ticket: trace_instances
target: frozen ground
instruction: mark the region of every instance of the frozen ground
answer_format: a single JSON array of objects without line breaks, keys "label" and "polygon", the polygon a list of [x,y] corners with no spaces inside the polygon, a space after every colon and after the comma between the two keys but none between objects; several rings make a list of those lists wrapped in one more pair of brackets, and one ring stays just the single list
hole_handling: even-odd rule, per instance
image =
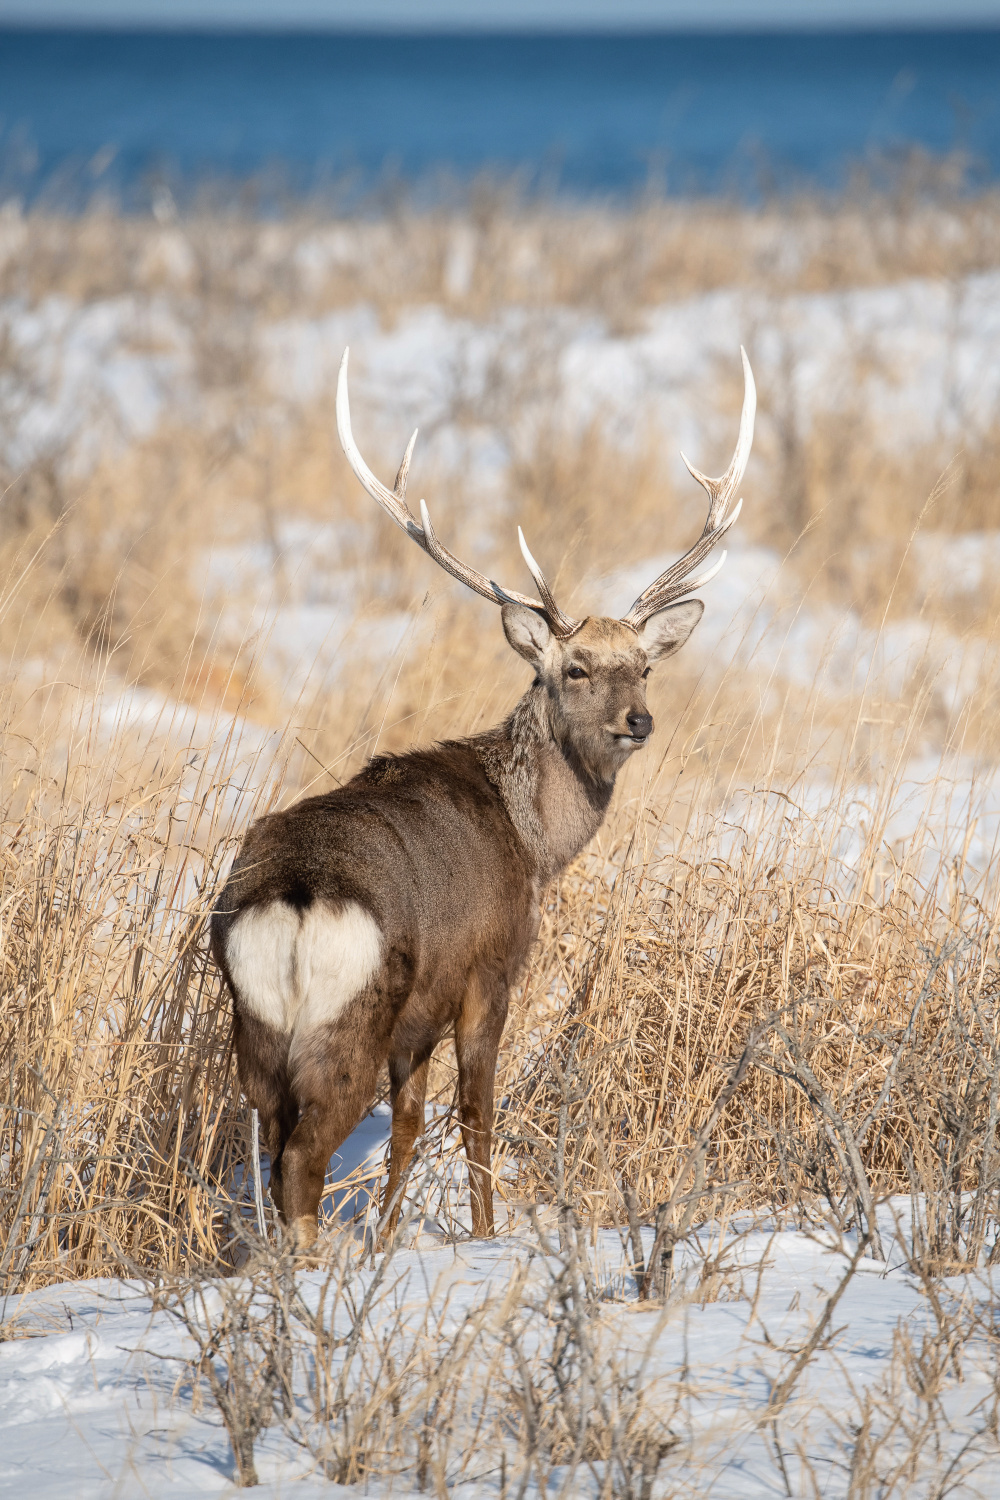
[{"label": "frozen ground", "polygon": [[[625,337],[570,309],[508,310],[486,324],[459,319],[434,306],[413,307],[388,327],[366,306],[265,325],[256,332],[261,418],[281,424],[290,411],[318,401],[332,416],[336,373],[345,344],[351,343],[354,422],[365,449],[400,453],[413,426],[421,427],[418,461],[425,474],[454,469],[474,488],[487,528],[514,528],[503,479],[509,457],[540,412],[572,429],[600,414],[609,432],[626,447],[645,429],[662,434],[664,453],[679,466],[680,448],[711,473],[731,452],[740,395],[738,345],[749,346],[761,395],[757,446],[771,450],[790,421],[803,433],[819,412],[865,410],[888,449],[932,441],[969,442],[1000,415],[1000,368],[994,356],[1000,325],[1000,273],[950,281],[913,280],[886,287],[778,298],[727,290],[649,309],[639,330]],[[5,337],[9,369],[0,376],[0,435],[12,470],[43,454],[76,470],[152,431],[167,414],[211,425],[218,398],[198,388],[197,333],[178,300],[164,294],[75,304],[65,297],[0,304],[0,334]],[[775,554],[742,545],[738,527],[727,567],[708,592],[709,610],[690,648],[752,669],[762,684],[820,685],[837,694],[852,692],[873,672],[894,697],[917,671],[930,677],[941,711],[952,712],[972,692],[988,646],[985,636],[959,640],[917,618],[874,632],[850,613],[805,603],[787,585]],[[356,649],[357,581],[340,563],[344,522],[320,525],[292,516],[282,520],[271,545],[218,546],[208,554],[206,582],[234,600],[229,630],[238,640],[258,635],[271,676],[293,697],[310,681],[326,681]],[[1000,534],[948,537],[927,533],[915,539],[915,562],[925,588],[974,595],[996,572]],[[580,599],[618,613],[669,553],[633,569],[582,584]],[[402,612],[366,625],[366,648],[383,658],[420,636]]]},{"label": "frozen ground", "polygon": [[[551,403],[573,425],[599,414],[625,443],[650,419],[671,455],[681,446],[693,457],[707,445],[729,454],[731,409],[738,409],[738,344],[748,346],[763,396],[760,421],[765,442],[773,422],[793,416],[804,429],[819,411],[848,408],[876,415],[887,450],[944,435],[967,440],[996,420],[1000,402],[1000,372],[994,354],[1000,326],[1000,273],[987,273],[951,282],[915,279],[887,287],[775,297],[728,289],[650,309],[637,333],[617,336],[598,320],[566,309],[509,310],[484,325],[460,319],[433,305],[411,308],[385,329],[373,309],[362,304],[312,319],[290,318],[264,326],[256,337],[262,386],[280,411],[318,400],[331,401],[343,347],[350,342],[355,402],[396,448],[419,423],[439,462],[461,461],[477,480],[503,464],[518,423],[529,422],[539,402]],[[46,452],[85,466],[100,449],[149,433],[167,409],[210,422],[214,406],[197,388],[196,331],[182,314],[183,304],[164,296],[121,297],[79,305],[54,294],[31,306],[15,300],[0,304],[0,324],[13,365],[0,384],[6,443],[13,464]]]},{"label": "frozen ground", "polygon": [[[982,668],[996,647],[988,634],[959,636],[920,617],[896,619],[877,629],[864,624],[853,610],[808,603],[783,575],[776,552],[735,542],[728,550],[724,569],[705,587],[706,614],[685,655],[752,675],[762,693],[790,686],[822,692],[836,698],[853,696],[874,682],[888,699],[901,698],[916,674],[924,681],[935,708],[951,715],[976,689]],[[220,593],[230,636],[254,639],[269,675],[292,700],[307,687],[331,682],[364,651],[366,660],[385,662],[423,645],[433,627],[433,617],[403,610],[367,616],[359,633],[358,584],[351,570],[341,567],[338,525],[297,520],[277,523],[274,547],[248,545],[216,548],[204,557],[208,579],[239,579],[240,589]],[[957,536],[929,532],[922,537],[918,564],[926,587],[974,592],[1000,546],[1000,532]],[[663,552],[636,565],[582,580],[577,592],[581,610],[620,615],[652,577],[672,563],[677,551]],[[530,580],[512,575],[507,585],[528,588]],[[461,589],[434,575],[432,587]]]},{"label": "frozen ground", "polygon": [[[106,1280],[57,1286],[24,1296],[6,1307],[8,1339],[0,1348],[0,1495],[45,1500],[70,1493],[75,1500],[226,1494],[232,1490],[232,1461],[226,1435],[210,1400],[196,1413],[175,1359],[191,1352],[185,1338],[162,1312],[154,1314],[143,1286]],[[761,1419],[774,1381],[783,1377],[845,1269],[853,1244],[827,1234],[760,1228],[728,1233],[727,1272],[719,1299],[702,1306],[685,1292],[699,1254],[689,1247],[666,1320],[637,1306],[616,1233],[601,1233],[595,1257],[609,1296],[598,1315],[598,1344],[633,1365],[652,1342],[644,1380],[682,1443],[662,1472],[663,1492],[743,1500],[786,1493]],[[799,1440],[821,1480],[823,1496],[844,1495],[852,1425],[867,1391],[903,1410],[917,1399],[899,1383],[899,1331],[915,1346],[936,1327],[933,1309],[897,1253],[894,1211],[906,1222],[908,1203],[897,1202],[883,1207],[881,1231],[890,1250],[888,1267],[865,1259],[836,1309],[835,1336],[814,1358],[782,1419],[790,1451]],[[549,1270],[528,1231],[494,1241],[447,1244],[425,1237],[396,1260],[405,1277],[397,1298],[415,1320],[447,1294],[453,1323],[485,1296],[501,1296],[517,1263],[531,1259],[531,1276],[542,1286]],[[943,1451],[924,1454],[908,1494],[920,1496],[972,1432],[982,1427],[995,1373],[987,1350],[972,1338],[961,1358],[961,1379],[947,1380],[942,1397]],[[329,1495],[339,1488],[312,1474],[280,1430],[273,1427],[257,1445],[262,1497]],[[994,1291],[984,1274],[939,1285],[943,1304],[984,1302]],[[994,1495],[1000,1490],[1000,1463],[994,1455],[954,1490],[963,1496]],[[478,1477],[449,1492],[485,1497],[499,1494],[495,1457],[485,1452]],[[321,1272],[304,1272],[307,1293],[319,1285]],[[582,1479],[573,1494],[590,1493]],[[388,1493],[374,1482],[367,1493]],[[680,1385],[685,1399],[673,1406]]]}]

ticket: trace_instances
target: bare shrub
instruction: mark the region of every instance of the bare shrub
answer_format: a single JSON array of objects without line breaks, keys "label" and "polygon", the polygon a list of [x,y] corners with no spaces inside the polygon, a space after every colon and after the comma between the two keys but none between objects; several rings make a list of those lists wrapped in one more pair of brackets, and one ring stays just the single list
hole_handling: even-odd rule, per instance
[{"label": "bare shrub", "polygon": [[122,692],[88,692],[42,681],[37,692],[5,697],[2,893],[2,1048],[6,1098],[0,1121],[5,1180],[3,1265],[8,1293],[27,1279],[101,1274],[136,1263],[174,1268],[224,1255],[232,1237],[225,1215],[216,1214],[198,1182],[229,1183],[246,1159],[247,1120],[232,1093],[229,1012],[207,953],[203,918],[228,849],[227,822],[267,806],[281,779],[267,736],[244,741],[245,725],[211,715],[197,734],[197,715]]},{"label": "bare shrub", "polygon": [[[526,1040],[508,1046],[500,1093],[507,1100],[500,1130],[514,1142],[565,1135],[566,1104],[557,1075],[569,1057],[586,1069],[586,1087],[570,1111],[572,1179],[576,1192],[603,1215],[623,1208],[622,1188],[635,1190],[642,1212],[649,1213],[688,1172],[688,1155],[744,1049],[751,1044],[750,1066],[727,1097],[703,1170],[733,1206],[824,1201],[841,1223],[872,1222],[874,1200],[911,1187],[958,1217],[932,1231],[935,1245],[970,1237],[958,1259],[976,1264],[997,1211],[995,1066],[992,1020],[997,974],[990,957],[996,895],[942,905],[943,891],[921,873],[898,868],[874,901],[868,875],[882,842],[876,818],[861,858],[839,868],[830,856],[834,827],[819,821],[805,833],[779,817],[762,841],[730,864],[719,851],[689,860],[681,851],[617,875],[612,891],[564,881],[547,919],[544,945],[527,997],[535,1006],[520,1020]],[[543,1192],[547,1173],[529,1151],[512,1147],[509,1165],[521,1193]],[[557,1011],[547,998],[562,992]]]}]

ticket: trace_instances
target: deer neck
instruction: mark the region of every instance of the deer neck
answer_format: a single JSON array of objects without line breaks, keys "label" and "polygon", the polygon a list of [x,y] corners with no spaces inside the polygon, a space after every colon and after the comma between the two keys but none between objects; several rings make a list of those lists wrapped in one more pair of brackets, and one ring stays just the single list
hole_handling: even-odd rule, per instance
[{"label": "deer neck", "polygon": [[539,881],[545,883],[567,865],[588,843],[603,822],[614,786],[614,779],[598,779],[580,761],[571,746],[558,742],[547,713],[544,689],[531,687],[505,723],[481,737],[477,746],[488,777],[500,792],[517,833],[534,858]]}]

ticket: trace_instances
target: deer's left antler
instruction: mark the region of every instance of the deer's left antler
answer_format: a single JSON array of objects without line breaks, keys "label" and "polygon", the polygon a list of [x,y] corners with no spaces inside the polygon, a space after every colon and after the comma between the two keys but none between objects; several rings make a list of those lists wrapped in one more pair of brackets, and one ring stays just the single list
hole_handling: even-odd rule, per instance
[{"label": "deer's left antler", "polygon": [[745,387],[738,440],[733,457],[725,473],[717,479],[709,478],[694,467],[682,453],[682,458],[689,471],[708,493],[710,504],[703,532],[692,548],[653,581],[638,597],[623,618],[623,622],[636,628],[665,607],[695,590],[715,576],[726,561],[725,551],[711,568],[700,574],[693,574],[735,522],[740,512],[742,499],[729,512],[729,507],[743,479],[752,446],[756,405],[756,390],[753,375],[745,349],[741,346]]}]

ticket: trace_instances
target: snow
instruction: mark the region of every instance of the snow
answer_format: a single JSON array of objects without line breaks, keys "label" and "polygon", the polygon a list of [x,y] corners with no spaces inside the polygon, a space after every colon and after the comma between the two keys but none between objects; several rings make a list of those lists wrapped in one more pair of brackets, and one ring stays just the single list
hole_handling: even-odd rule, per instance
[{"label": "snow", "polygon": [[[786,791],[771,793],[765,788],[738,791],[701,827],[700,838],[714,857],[737,863],[743,848],[770,847],[774,839],[791,860],[800,836],[808,849],[815,849],[817,837],[826,851],[828,879],[841,893],[851,892],[858,873],[874,881],[877,899],[886,900],[901,870],[926,887],[935,885],[949,868],[964,897],[983,898],[1000,851],[1000,772],[979,769],[967,758],[928,753],[888,768],[884,782],[835,783],[817,773]],[[882,853],[870,871],[872,833]]]},{"label": "snow", "polygon": [[[219,708],[199,709],[158,691],[133,684],[122,688],[109,683],[94,701],[94,728],[119,754],[130,741],[138,754],[154,746],[161,761],[172,759],[176,769],[177,800],[174,808],[188,814],[190,837],[201,822],[225,826],[241,811],[266,795],[267,786],[280,782],[287,748],[287,731],[255,724],[244,715],[228,713]],[[205,791],[212,787],[211,807],[206,807]]]},{"label": "snow", "polygon": [[926,591],[939,590],[947,596],[966,594],[975,595],[983,588],[994,587],[1000,578],[1000,532],[968,532],[956,535],[925,530],[913,537],[912,550],[919,570],[921,585]]},{"label": "snow", "polygon": [[24,465],[48,453],[63,457],[74,472],[86,472],[106,451],[116,451],[153,431],[164,411],[187,404],[193,388],[193,367],[189,337],[169,301],[125,296],[78,305],[63,295],[50,295],[31,307],[17,300],[0,306],[0,331],[8,336],[17,379],[7,375],[0,390],[6,420],[5,447],[11,467]]},{"label": "snow", "polygon": [[816,414],[839,409],[868,412],[887,450],[896,451],[939,435],[958,442],[989,428],[1000,407],[1000,371],[993,355],[1000,328],[1000,273],[984,273],[952,282],[916,279],[890,286],[779,297],[730,288],[651,309],[640,332],[618,337],[592,316],[563,309],[509,310],[488,324],[475,324],[431,305],[408,310],[386,329],[364,307],[314,320],[289,318],[271,326],[263,340],[274,389],[308,400],[331,395],[344,343],[352,344],[352,384],[377,421],[394,424],[405,438],[414,425],[438,427],[459,408],[489,407],[490,388],[499,369],[519,387],[519,421],[532,400],[553,394],[546,362],[556,358],[558,399],[567,420],[580,427],[599,416],[622,442],[631,441],[645,420],[692,456],[707,440],[727,448],[729,418],[720,412],[720,392],[734,386],[741,342],[749,349],[763,400],[760,421],[765,433],[785,407],[806,431]]},{"label": "snow", "polygon": [[[732,288],[652,308],[636,332],[619,336],[592,315],[564,308],[503,310],[481,324],[429,305],[405,309],[388,325],[365,305],[266,323],[256,333],[263,382],[274,397],[273,421],[294,407],[320,401],[331,408],[342,349],[350,343],[355,426],[365,449],[400,454],[413,427],[420,426],[419,470],[458,473],[474,493],[485,534],[516,524],[505,495],[508,460],[540,414],[573,430],[597,417],[624,447],[655,430],[678,469],[680,448],[709,471],[730,452],[739,395],[738,345],[749,346],[761,394],[757,452],[771,452],[789,421],[802,433],[822,412],[864,412],[877,440],[896,451],[916,443],[971,441],[1000,416],[1000,366],[993,357],[1000,326],[1000,272],[949,281],[919,280],[836,293],[769,295]],[[19,375],[0,387],[0,414],[11,468],[47,452],[79,471],[152,431],[168,409],[211,423],[214,402],[198,389],[194,331],[185,317],[182,298],[116,297],[79,305],[62,296],[0,304],[0,333],[7,333]],[[916,672],[931,676],[936,708],[951,715],[975,690],[987,651],[986,637],[958,638],[915,618],[873,631],[850,612],[804,600],[790,588],[775,553],[742,544],[738,527],[725,570],[710,586],[708,614],[690,650],[756,673],[762,690],[775,681],[848,695],[873,676],[890,696],[900,697]],[[361,645],[348,637],[358,614],[358,579],[339,563],[341,528],[292,517],[280,522],[274,548],[219,545],[208,554],[206,576],[224,602],[230,634],[259,636],[269,677],[294,701],[312,677],[327,682]],[[970,596],[989,583],[1000,562],[1000,532],[951,537],[932,532],[916,536],[912,552],[921,586],[949,597]],[[580,586],[618,613],[670,556]],[[394,653],[413,623],[401,614],[382,621],[365,649]],[[322,236],[302,254],[341,255],[345,246]],[[466,249],[456,243],[456,277]]]},{"label": "snow", "polygon": [[391,1134],[391,1108],[387,1103],[377,1105],[359,1124],[330,1160],[327,1179],[332,1183],[323,1202],[324,1213],[329,1217],[349,1220],[366,1213],[372,1200],[368,1188],[363,1185],[355,1187],[338,1185],[352,1181],[372,1183],[380,1174]]},{"label": "snow", "polygon": [[[163,1311],[153,1311],[147,1290],[138,1283],[106,1280],[53,1286],[20,1297],[6,1306],[6,1341],[0,1345],[0,1494],[48,1500],[70,1489],[76,1500],[107,1500],[120,1495],[191,1496],[231,1494],[233,1465],[228,1440],[211,1400],[196,1411],[179,1362],[193,1352],[187,1337]],[[594,1260],[609,1296],[595,1317],[596,1344],[619,1363],[650,1349],[645,1378],[650,1391],[666,1404],[683,1380],[687,1398],[669,1424],[684,1440],[661,1474],[661,1494],[671,1493],[666,1478],[727,1500],[783,1494],[761,1421],[774,1380],[783,1376],[845,1270],[854,1238],[769,1224],[706,1233],[702,1246],[685,1246],[667,1315],[637,1305],[616,1232],[600,1231]],[[935,1327],[933,1308],[903,1262],[895,1225],[906,1223],[909,1201],[883,1205],[880,1228],[891,1255],[887,1266],[864,1258],[836,1309],[833,1338],[816,1353],[784,1416],[785,1430],[802,1440],[831,1497],[847,1493],[843,1450],[865,1395],[889,1379],[900,1329],[914,1343]],[[418,1326],[428,1306],[445,1307],[450,1328],[485,1297],[501,1298],[516,1268],[529,1264],[529,1285],[541,1290],[551,1269],[525,1225],[494,1241],[442,1243],[425,1237],[395,1255],[394,1274],[403,1278],[392,1305],[403,1310],[398,1337]],[[945,1449],[954,1452],[977,1421],[977,1408],[993,1391],[989,1351],[973,1337],[962,1355],[962,1379],[945,1382]],[[316,1476],[277,1426],[257,1442],[261,1497],[331,1495],[339,1488]],[[693,1293],[704,1251],[728,1249],[730,1273],[724,1295],[702,1306]],[[939,1285],[943,1303],[984,1301],[994,1290],[986,1272]],[[996,1494],[1000,1465],[995,1452],[961,1494]],[[499,1494],[496,1473],[456,1492],[485,1497]],[[307,1301],[317,1295],[323,1272],[298,1274]],[[389,1494],[388,1486],[372,1480],[367,1493]],[[573,1494],[592,1493],[584,1473]],[[536,1334],[542,1348],[547,1335],[543,1318]],[[401,1498],[413,1493],[403,1484],[390,1491]],[[908,1493],[924,1493],[917,1481]]]},{"label": "snow", "polygon": [[[555,398],[567,421],[580,426],[598,415],[624,443],[651,421],[673,452],[728,442],[728,402],[738,383],[738,347],[744,342],[751,353],[762,401],[761,432],[792,414],[804,430],[818,413],[838,409],[871,414],[888,451],[938,436],[965,441],[995,422],[1000,404],[1000,367],[993,356],[1000,330],[1000,272],[949,280],[918,279],[843,292],[770,295],[735,288],[651,308],[638,332],[618,336],[592,315],[563,308],[505,310],[487,323],[475,323],[431,304],[406,309],[387,327],[363,303],[311,318],[287,317],[263,326],[256,334],[263,373],[276,397],[291,405],[331,400],[344,347],[351,344],[353,392],[375,423],[407,437],[415,424],[434,431],[477,408],[504,444],[511,440],[512,408],[522,423],[534,402]],[[119,431],[119,440],[149,432],[168,402],[193,412],[197,395],[192,330],[182,315],[183,304],[165,296],[109,298],[79,305],[53,294],[30,306],[19,299],[0,304],[0,324],[35,384],[26,408],[15,414],[14,448],[23,461],[47,445],[74,442],[92,457]],[[498,373],[518,392],[515,403],[494,400]],[[457,244],[454,275],[461,276],[464,248]]]}]

